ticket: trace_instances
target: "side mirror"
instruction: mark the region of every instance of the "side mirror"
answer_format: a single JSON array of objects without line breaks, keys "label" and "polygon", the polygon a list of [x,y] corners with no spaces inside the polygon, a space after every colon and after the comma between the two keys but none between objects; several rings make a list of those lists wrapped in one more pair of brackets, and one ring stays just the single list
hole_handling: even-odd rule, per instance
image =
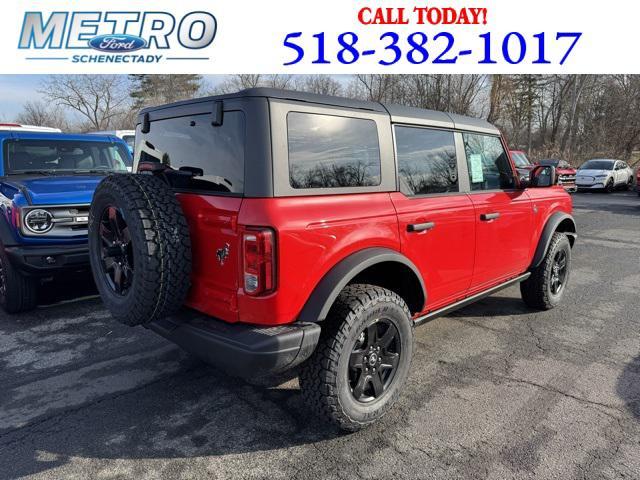
[{"label": "side mirror", "polygon": [[546,166],[538,165],[534,167],[530,173],[528,185],[527,186],[531,188],[540,188],[555,186],[558,182],[558,180],[555,166]]}]

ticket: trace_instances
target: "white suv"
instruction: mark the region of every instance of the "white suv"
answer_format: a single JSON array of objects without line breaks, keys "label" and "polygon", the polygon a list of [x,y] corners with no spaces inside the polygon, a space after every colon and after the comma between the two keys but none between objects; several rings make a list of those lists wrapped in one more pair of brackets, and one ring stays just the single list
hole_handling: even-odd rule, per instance
[{"label": "white suv", "polygon": [[611,192],[618,188],[622,187],[628,189],[633,185],[633,171],[624,161],[612,159],[594,159],[589,160],[579,167],[576,177],[576,183],[579,190],[599,190],[603,189],[608,192]]}]

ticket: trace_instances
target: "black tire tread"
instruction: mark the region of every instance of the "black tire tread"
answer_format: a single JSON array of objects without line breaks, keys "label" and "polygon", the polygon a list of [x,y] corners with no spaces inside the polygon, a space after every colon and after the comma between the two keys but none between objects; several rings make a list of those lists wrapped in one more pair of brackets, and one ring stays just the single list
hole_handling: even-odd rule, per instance
[{"label": "black tire tread", "polygon": [[[338,395],[337,379],[338,359],[351,331],[359,316],[364,310],[372,307],[381,302],[393,302],[403,309],[408,318],[412,317],[404,300],[394,292],[381,287],[365,284],[350,284],[341,292],[323,324],[320,339],[313,356],[302,366],[299,380],[303,398],[315,413],[346,431],[356,431],[378,420],[393,404],[396,398],[391,399],[377,416],[366,422],[358,421],[350,417],[341,406]],[[398,389],[393,395],[397,397],[402,390]]]},{"label": "black tire tread", "polygon": [[[137,217],[140,230],[136,231],[133,224],[132,241],[143,245],[133,245],[144,256],[142,264],[134,266],[134,276],[140,276],[141,284],[136,290],[136,299],[129,312],[112,312],[118,321],[131,326],[147,323],[174,313],[183,305],[191,284],[191,248],[188,225],[180,204],[169,186],[161,179],[151,175],[131,174],[116,174],[105,178],[97,188],[95,196],[106,193],[118,198],[126,199],[125,207],[128,214]],[[100,213],[91,208],[90,234],[96,236]],[[92,265],[96,282],[104,281],[96,277],[101,268],[97,265]]]},{"label": "black tire tread", "polygon": [[532,270],[531,275],[528,279],[520,283],[520,287],[522,298],[526,305],[532,308],[543,310],[549,310],[555,307],[549,294],[549,284],[550,278],[548,273],[552,266],[555,253],[559,245],[564,242],[569,243],[568,237],[563,232],[555,232],[553,235],[545,256],[542,263],[537,267]]},{"label": "black tire tread", "polygon": [[37,296],[36,281],[32,278],[25,275],[15,269],[4,252],[4,247],[0,244],[3,265],[7,283],[6,289],[8,297],[3,299],[2,306],[7,313],[13,314],[32,310],[36,307],[37,301]]}]

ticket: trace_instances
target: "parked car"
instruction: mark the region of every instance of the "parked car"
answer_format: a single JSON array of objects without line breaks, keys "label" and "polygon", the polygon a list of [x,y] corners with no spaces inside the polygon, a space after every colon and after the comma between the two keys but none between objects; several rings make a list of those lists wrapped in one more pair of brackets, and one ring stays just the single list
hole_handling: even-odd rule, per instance
[{"label": "parked car", "polygon": [[114,137],[68,134],[12,129],[11,131],[0,131],[0,305],[6,312],[15,313],[35,307],[38,280],[44,277],[53,277],[89,267],[87,236],[89,205],[96,186],[105,175],[114,172],[126,171],[126,162],[132,162],[124,141]]},{"label": "parked car", "polygon": [[40,132],[59,133],[62,131],[58,128],[55,128],[42,126],[26,125],[14,123],[0,123],[0,131],[16,131],[23,132],[27,131]]},{"label": "parked car", "polygon": [[592,159],[581,165],[577,171],[576,182],[579,190],[604,190],[609,193],[613,192],[617,188],[623,188],[630,189],[633,184],[633,171],[624,161],[612,159]]},{"label": "parked car", "polygon": [[636,170],[636,190],[640,197],[640,165]]},{"label": "parked car", "polygon": [[134,150],[135,140],[135,130],[112,130],[108,131],[102,131],[90,132],[91,134],[106,135],[111,135],[120,138],[125,141],[132,155]]},{"label": "parked car", "polygon": [[397,399],[406,381],[414,351],[413,327],[517,283],[527,306],[549,310],[560,303],[566,290],[576,232],[570,196],[556,184],[554,167],[534,167],[526,189],[520,182],[499,130],[483,120],[414,108],[272,89],[250,89],[238,93],[187,101],[143,110],[137,121],[135,163],[138,174],[109,176],[100,183],[91,206],[89,233],[91,266],[102,300],[114,317],[127,325],[143,325],[230,372],[249,377],[301,367],[300,384],[303,396],[314,411],[346,430],[356,430],[378,420]]},{"label": "parked car", "polygon": [[568,192],[572,193],[577,191],[576,178],[577,170],[564,160],[554,159],[544,159],[538,162],[539,165],[548,166],[554,166],[558,177],[558,182]]},{"label": "parked car", "polygon": [[528,181],[530,172],[536,166],[530,162],[525,152],[518,150],[511,150],[510,154],[518,174],[521,181]]}]

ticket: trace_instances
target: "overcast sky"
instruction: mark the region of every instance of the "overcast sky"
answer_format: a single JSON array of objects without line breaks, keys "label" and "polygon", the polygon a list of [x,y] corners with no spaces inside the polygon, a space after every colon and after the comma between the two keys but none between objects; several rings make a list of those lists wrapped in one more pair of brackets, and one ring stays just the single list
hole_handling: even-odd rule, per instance
[{"label": "overcast sky", "polygon": [[[28,101],[34,101],[42,98],[42,96],[38,91],[42,82],[50,75],[6,75],[0,74],[0,121],[13,121],[22,110],[23,105]],[[204,75],[205,81],[212,85],[216,84],[224,79],[225,75]]]},{"label": "overcast sky", "polygon": [[0,75],[0,120],[7,121],[11,121],[22,109],[23,104],[40,98],[41,96],[37,91],[40,84],[47,75]]}]

